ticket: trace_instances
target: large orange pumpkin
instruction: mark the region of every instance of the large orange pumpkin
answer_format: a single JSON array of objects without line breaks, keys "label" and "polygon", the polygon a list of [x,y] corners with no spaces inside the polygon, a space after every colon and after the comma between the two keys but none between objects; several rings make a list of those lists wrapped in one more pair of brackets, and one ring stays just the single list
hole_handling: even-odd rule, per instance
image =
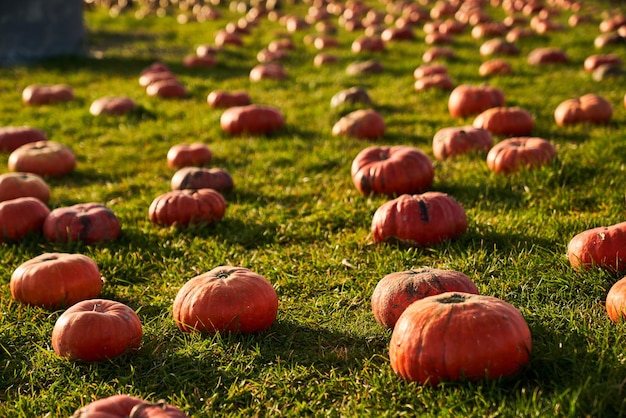
[{"label": "large orange pumpkin", "polygon": [[189,167],[183,167],[174,174],[171,180],[171,186],[172,190],[177,190],[190,189],[194,190],[201,189],[212,189],[221,192],[230,191],[234,186],[234,182],[232,177],[225,169],[219,168]]},{"label": "large orange pumpkin", "polygon": [[285,120],[284,116],[280,110],[271,106],[250,104],[252,105],[230,107],[224,111],[220,118],[220,125],[223,131],[232,135],[249,134],[253,135],[262,134],[267,134],[283,128],[285,124]]},{"label": "large orange pumpkin", "polygon": [[374,139],[381,138],[385,132],[385,123],[383,118],[379,113],[372,109],[358,109],[344,116],[337,121],[332,128],[332,136],[345,136],[360,139]]},{"label": "large orange pumpkin", "polygon": [[434,171],[432,163],[427,155],[417,148],[399,145],[400,146],[374,146],[363,149],[354,159],[351,168],[351,174],[354,185],[363,195],[375,194],[398,195],[408,193],[417,193],[425,191],[432,184],[434,177]]},{"label": "large orange pumpkin", "polygon": [[605,307],[609,318],[614,322],[618,322],[623,321],[626,316],[626,276],[614,283],[607,293]]},{"label": "large orange pumpkin", "polygon": [[226,201],[220,193],[212,189],[205,188],[194,190],[189,189],[181,190],[174,190],[163,194],[154,199],[150,206],[148,211],[149,217],[152,223],[163,226],[171,226],[169,225],[184,226],[196,223],[212,223],[218,221],[224,216],[226,208]]},{"label": "large orange pumpkin", "polygon": [[168,150],[167,157],[167,165],[171,168],[180,168],[190,166],[201,166],[209,163],[212,159],[213,155],[209,148],[206,144],[198,142],[188,144],[184,143],[174,145]]},{"label": "large orange pumpkin", "polygon": [[536,168],[547,164],[553,160],[556,156],[556,151],[553,145],[548,141],[542,138],[534,137],[516,137],[503,140],[490,149],[486,160],[488,168],[492,171],[498,173],[512,173],[518,171],[523,168]]},{"label": "large orange pumpkin", "polygon": [[494,135],[521,136],[525,136],[530,134],[534,126],[534,120],[531,114],[524,109],[517,107],[494,107],[488,109],[477,115],[472,124],[476,128],[486,129]]},{"label": "large orange pumpkin", "polygon": [[220,266],[193,278],[184,284],[177,294],[173,304],[173,317],[178,327],[185,332],[203,332],[207,333],[224,332],[231,332],[252,333],[262,331],[272,326],[277,316],[278,306],[278,297],[271,283],[264,277],[248,269],[240,267]]},{"label": "large orange pumpkin", "polygon": [[89,362],[106,360],[130,352],[137,351],[141,345],[143,332],[141,321],[133,309],[120,302],[103,299],[88,299],[75,304],[62,313],[55,323],[52,333],[52,346],[55,353],[60,356]]},{"label": "large orange pumpkin", "polygon": [[413,303],[402,313],[395,326],[390,340],[389,351],[391,366],[396,373],[406,380],[432,385],[445,381],[492,379],[512,376],[519,372],[529,361],[532,348],[531,332],[521,313],[512,305],[495,297],[455,292],[447,292],[439,295],[426,297]]},{"label": "large orange pumpkin", "polygon": [[391,273],[380,279],[372,294],[371,301],[372,311],[377,322],[388,329],[393,329],[399,317],[410,304],[425,297],[453,291],[478,294],[479,290],[470,278],[463,273],[457,271],[425,267],[421,268]]},{"label": "large orange pumpkin", "polygon": [[626,222],[622,222],[617,224],[589,229],[578,234],[573,237],[568,244],[567,251],[569,262],[576,269],[589,269],[595,266],[603,268],[612,271],[622,271],[626,270]]},{"label": "large orange pumpkin", "polygon": [[19,147],[28,143],[43,141],[47,141],[47,135],[42,130],[27,126],[6,126],[0,128],[0,152],[7,153],[11,153]]},{"label": "large orange pumpkin", "polygon": [[438,243],[444,240],[456,238],[467,230],[468,222],[464,209],[456,200],[444,193],[438,192],[427,192],[420,195],[412,195],[404,194],[381,205],[374,214],[372,221],[371,230],[373,241],[377,243],[390,241],[402,243],[408,245],[425,246]]},{"label": "large orange pumpkin", "polygon": [[25,262],[15,269],[10,280],[10,288],[12,297],[17,301],[35,306],[52,307],[70,306],[79,301],[98,297],[102,288],[102,279],[97,264],[90,257],[80,254],[52,253],[44,253]]},{"label": "large orange pumpkin", "polygon": [[580,97],[566,100],[560,103],[555,110],[554,114],[554,118],[557,125],[562,126],[586,122],[593,123],[607,123],[611,120],[613,112],[612,105],[604,98],[595,94],[587,94]]},{"label": "large orange pumpkin", "polygon": [[22,197],[34,197],[40,200],[44,203],[47,203],[50,197],[50,188],[43,178],[33,173],[13,172],[0,174],[0,201],[4,201]]},{"label": "large orange pumpkin", "polygon": [[26,87],[22,92],[22,100],[24,104],[35,106],[59,103],[73,100],[75,96],[73,90],[70,86],[63,84],[55,84],[47,85],[33,84]]}]

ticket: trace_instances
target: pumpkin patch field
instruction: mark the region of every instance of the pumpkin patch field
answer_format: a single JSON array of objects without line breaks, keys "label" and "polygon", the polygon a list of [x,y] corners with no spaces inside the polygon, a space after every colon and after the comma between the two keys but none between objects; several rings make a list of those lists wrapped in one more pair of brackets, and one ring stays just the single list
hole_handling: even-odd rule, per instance
[{"label": "pumpkin patch field", "polygon": [[122,1],[84,0],[85,53],[0,69],[0,417],[126,416],[493,416],[626,416],[626,318],[624,277],[626,270],[626,10],[621,2],[570,0],[376,0]]}]

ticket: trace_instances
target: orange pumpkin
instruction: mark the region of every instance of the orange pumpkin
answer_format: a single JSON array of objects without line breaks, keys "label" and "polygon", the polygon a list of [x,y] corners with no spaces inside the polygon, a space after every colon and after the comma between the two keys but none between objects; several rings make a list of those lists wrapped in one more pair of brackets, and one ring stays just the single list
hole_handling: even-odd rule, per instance
[{"label": "orange pumpkin", "polygon": [[70,86],[63,84],[42,85],[34,84],[26,87],[22,92],[22,102],[27,105],[37,106],[41,105],[54,104],[73,100],[75,96],[73,90]]},{"label": "orange pumpkin", "polygon": [[76,410],[71,418],[166,418],[188,418],[188,415],[178,408],[163,401],[159,401],[155,403],[148,402],[142,399],[128,395],[123,394],[119,394],[96,400]]},{"label": "orange pumpkin", "polygon": [[94,100],[92,103],[89,110],[91,114],[95,116],[106,115],[121,115],[126,114],[134,110],[137,106],[134,100],[126,96],[107,96]]},{"label": "orange pumpkin", "polygon": [[25,126],[18,127],[13,126],[0,127],[0,152],[5,153],[10,153],[23,145],[34,142],[47,141],[47,135],[42,131],[36,128]]},{"label": "orange pumpkin", "polygon": [[13,271],[10,281],[10,289],[13,299],[26,304],[50,308],[53,307],[70,306],[79,301],[97,297],[100,293],[103,283],[97,264],[90,257],[80,254],[52,253],[44,253],[25,262],[19,266]]},{"label": "orange pumpkin", "polygon": [[44,235],[50,242],[82,242],[86,244],[90,244],[101,242],[114,241],[119,237],[121,230],[121,225],[119,220],[113,211],[101,203],[90,202],[64,207],[59,207],[51,211],[44,221],[43,228]]},{"label": "orange pumpkin", "polygon": [[45,220],[50,212],[49,208],[39,199],[32,197],[21,197],[1,202],[0,203],[0,242],[13,241],[18,241],[28,234],[37,232],[41,232]]},{"label": "orange pumpkin", "polygon": [[603,123],[607,123],[611,120],[613,113],[612,105],[607,100],[600,96],[595,94],[587,94],[580,97],[566,100],[560,103],[555,110],[554,114],[554,118],[557,125],[562,126],[586,122],[599,124]]},{"label": "orange pumpkin", "polygon": [[206,144],[198,142],[187,144],[176,144],[169,149],[167,155],[167,165],[171,168],[180,168],[190,166],[201,166],[209,163],[212,159],[213,155],[209,148]]},{"label": "orange pumpkin", "polygon": [[0,201],[4,201],[22,197],[34,197],[40,200],[44,203],[47,203],[50,197],[50,190],[48,185],[43,178],[33,173],[13,172],[0,174]]},{"label": "orange pumpkin", "polygon": [[547,164],[553,160],[556,155],[556,151],[553,145],[548,141],[542,138],[532,137],[515,137],[503,140],[491,148],[487,156],[487,165],[490,170],[497,173],[512,173],[524,168],[536,168]]},{"label": "orange pumpkin", "polygon": [[232,176],[225,170],[221,168],[183,167],[174,174],[171,180],[171,190],[177,190],[190,189],[194,190],[201,189],[212,189],[221,192],[230,191],[234,186],[234,182]]},{"label": "orange pumpkin", "polygon": [[210,107],[215,108],[228,108],[236,106],[245,106],[251,104],[251,99],[248,93],[244,91],[235,91],[231,92],[223,90],[213,90],[207,97],[207,102]]},{"label": "orange pumpkin", "polygon": [[570,241],[567,248],[567,252],[570,263],[575,269],[589,269],[595,266],[612,271],[622,271],[626,270],[626,222],[622,222],[614,225],[593,228],[582,232],[573,237]]},{"label": "orange pumpkin", "polygon": [[609,318],[614,322],[619,322],[626,318],[626,276],[614,283],[607,294],[605,306]]},{"label": "orange pumpkin", "polygon": [[226,208],[226,202],[220,193],[212,189],[202,189],[194,190],[187,189],[183,190],[174,190],[163,194],[154,199],[149,208],[148,213],[150,221],[155,224],[163,226],[168,226],[172,225],[181,226],[198,223],[212,223],[218,221],[224,216]]},{"label": "orange pumpkin", "polygon": [[448,109],[451,116],[457,118],[461,118],[478,114],[489,108],[504,106],[505,102],[504,94],[502,90],[491,86],[476,86],[464,84],[456,87],[450,94],[448,101]]},{"label": "orange pumpkin", "polygon": [[126,353],[137,351],[141,345],[143,333],[141,321],[133,309],[120,302],[103,299],[88,299],[76,303],[61,314],[54,325],[52,333],[52,346],[55,353],[59,356],[88,362],[101,361],[116,357]]},{"label": "orange pumpkin", "polygon": [[380,138],[384,135],[385,129],[385,122],[381,115],[373,109],[358,109],[344,116],[332,126],[332,136],[345,136],[360,139],[375,139]]},{"label": "orange pumpkin", "polygon": [[513,376],[517,373],[529,362],[532,349],[532,339],[529,327],[522,315],[513,305],[494,297],[457,292],[447,292],[439,295],[426,297],[411,304],[401,315],[394,327],[389,346],[389,355],[392,369],[403,379],[429,385],[436,385],[444,381],[494,379]]},{"label": "orange pumpkin", "polygon": [[13,151],[9,156],[8,165],[9,170],[15,172],[27,172],[37,174],[41,176],[60,177],[69,174],[75,169],[76,163],[76,158],[73,152],[68,146],[52,141],[39,141],[26,144]]},{"label": "orange pumpkin", "polygon": [[408,193],[417,193],[426,190],[433,183],[434,173],[432,163],[427,155],[417,148],[406,146],[371,146],[360,151],[353,161],[351,168],[351,174],[354,185],[364,195],[374,194],[397,195]]},{"label": "orange pumpkin", "polygon": [[267,134],[282,129],[285,124],[285,120],[284,116],[280,110],[271,106],[251,104],[253,105],[231,107],[225,110],[220,117],[220,125],[223,131],[231,135],[249,134],[254,135]]},{"label": "orange pumpkin", "polygon": [[474,127],[484,129],[495,135],[518,136],[526,136],[530,134],[534,126],[534,119],[528,111],[518,107],[494,107],[488,109],[477,115],[472,124]]},{"label": "orange pumpkin", "polygon": [[470,278],[458,271],[423,267],[423,268],[391,273],[382,278],[376,285],[371,298],[372,311],[377,322],[388,329],[393,329],[399,317],[410,304],[426,297],[448,292],[462,292],[474,294],[478,294],[479,290]]},{"label": "orange pumpkin", "polygon": [[467,230],[468,222],[464,209],[456,200],[444,193],[438,192],[427,192],[419,195],[412,195],[404,194],[381,205],[374,213],[371,228],[372,238],[375,243],[388,242],[397,242],[411,246],[426,246],[439,243],[444,240],[457,238]]},{"label": "orange pumpkin", "polygon": [[173,316],[177,326],[184,332],[202,332],[206,333],[225,332],[255,333],[265,330],[272,326],[277,316],[278,308],[278,296],[270,282],[264,277],[248,269],[240,267],[220,266],[187,281],[178,292],[173,304]]},{"label": "orange pumpkin", "polygon": [[489,131],[468,125],[459,127],[449,127],[443,128],[436,132],[433,138],[432,148],[434,157],[438,160],[442,160],[476,151],[487,151],[493,146],[493,139]]},{"label": "orange pumpkin", "polygon": [[282,80],[288,78],[287,72],[283,66],[279,63],[275,62],[271,62],[267,63],[262,63],[257,65],[252,68],[249,74],[250,81],[257,82],[263,80]]}]

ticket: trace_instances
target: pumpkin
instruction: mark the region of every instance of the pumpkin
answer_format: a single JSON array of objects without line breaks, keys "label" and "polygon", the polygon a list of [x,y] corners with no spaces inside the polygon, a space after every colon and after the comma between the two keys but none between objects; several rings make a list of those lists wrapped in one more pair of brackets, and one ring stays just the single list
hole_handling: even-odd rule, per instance
[{"label": "pumpkin", "polygon": [[432,63],[430,64],[424,64],[419,66],[414,69],[413,74],[415,80],[417,80],[424,77],[433,75],[438,74],[449,74],[446,66],[440,63]]},{"label": "pumpkin", "polygon": [[450,94],[448,100],[448,109],[451,116],[457,118],[461,118],[478,114],[489,108],[504,106],[505,102],[504,94],[502,90],[491,86],[476,86],[463,84],[456,87]]},{"label": "pumpkin", "polygon": [[289,53],[287,50],[279,50],[271,51],[267,48],[263,48],[258,52],[256,56],[257,60],[261,63],[269,63],[282,60],[288,57]]},{"label": "pumpkin", "polygon": [[13,299],[22,303],[49,308],[65,306],[70,306],[79,301],[97,297],[100,293],[103,283],[97,264],[90,257],[80,254],[52,253],[44,253],[23,263],[13,271],[10,281],[10,289]]},{"label": "pumpkin", "polygon": [[44,203],[47,203],[50,197],[50,190],[48,185],[43,178],[33,173],[13,172],[0,174],[0,202],[21,197],[34,197],[40,200]]},{"label": "pumpkin", "polygon": [[183,66],[187,68],[211,68],[217,66],[217,58],[213,55],[207,55],[199,56],[195,54],[189,54],[183,58]]},{"label": "pumpkin", "polygon": [[568,63],[569,59],[568,55],[562,50],[560,48],[550,47],[540,47],[532,50],[529,54],[527,58],[527,63],[533,66],[547,64],[555,64]]},{"label": "pumpkin", "polygon": [[151,204],[148,211],[150,221],[156,225],[167,226],[174,225],[183,227],[190,224],[201,223],[213,223],[219,220],[224,216],[226,208],[226,202],[220,193],[212,189],[202,189],[194,190],[187,189],[183,190],[174,190],[163,194],[154,199]]},{"label": "pumpkin", "polygon": [[590,269],[595,266],[608,270],[618,272],[626,270],[626,266],[623,260],[626,260],[626,222],[622,222],[613,225],[597,227],[584,231],[576,235],[568,242],[567,253],[570,264],[574,269],[579,270]]},{"label": "pumpkin", "polygon": [[486,110],[476,116],[472,124],[475,128],[481,128],[487,130],[493,135],[523,136],[531,134],[534,124],[534,120],[531,114],[527,111],[519,107],[494,107]]},{"label": "pumpkin", "polygon": [[284,116],[280,110],[272,106],[251,104],[253,105],[232,107],[225,110],[220,117],[220,125],[223,131],[231,135],[249,134],[252,135],[267,134],[282,129],[285,124],[285,120]]},{"label": "pumpkin", "polygon": [[482,22],[474,25],[471,31],[471,37],[477,40],[485,38],[493,38],[503,36],[505,35],[508,29],[506,25],[502,22],[492,21],[494,22]]},{"label": "pumpkin", "polygon": [[176,144],[169,149],[167,155],[167,165],[171,168],[180,168],[188,166],[202,166],[212,161],[213,155],[207,145],[203,143],[196,142],[189,144]]},{"label": "pumpkin", "polygon": [[59,356],[88,362],[103,361],[130,352],[136,351],[140,348],[143,333],[141,321],[135,311],[123,303],[111,300],[97,298],[80,301],[70,307],[61,314],[54,325],[52,333],[52,346],[55,353]]},{"label": "pumpkin", "polygon": [[469,126],[449,127],[443,128],[436,132],[433,138],[432,147],[434,157],[438,160],[442,160],[476,151],[482,151],[487,152],[493,146],[493,139],[491,133],[485,129]]},{"label": "pumpkin", "polygon": [[548,141],[542,138],[534,137],[512,137],[504,140],[492,147],[487,155],[487,165],[490,170],[497,173],[512,173],[524,168],[530,169],[545,165],[552,161],[556,155],[556,151],[553,145]]},{"label": "pumpkin", "polygon": [[525,38],[530,38],[534,36],[535,32],[531,28],[525,27],[514,27],[508,31],[505,37],[505,40],[513,44],[518,41]]},{"label": "pumpkin", "polygon": [[232,33],[225,30],[218,30],[215,35],[214,42],[215,46],[219,47],[223,47],[229,45],[238,47],[243,45],[243,41],[241,35],[237,33]]},{"label": "pumpkin", "polygon": [[360,36],[353,41],[351,45],[351,51],[356,54],[366,52],[380,52],[385,50],[385,44],[383,40],[378,36]]},{"label": "pumpkin", "polygon": [[107,96],[94,100],[92,103],[89,110],[91,114],[95,116],[106,115],[121,115],[126,114],[134,110],[137,106],[134,100],[126,96]]},{"label": "pumpkin", "polygon": [[481,56],[504,55],[510,56],[513,55],[518,55],[520,51],[516,44],[513,43],[501,38],[495,38],[485,41],[479,48],[479,53]]},{"label": "pumpkin", "polygon": [[389,355],[392,369],[403,379],[433,386],[445,381],[492,379],[514,376],[529,362],[532,346],[531,332],[521,313],[512,305],[495,297],[457,292],[448,292],[438,295],[426,297],[411,304],[400,316],[393,330],[389,347]]},{"label": "pumpkin", "polygon": [[591,73],[599,67],[603,65],[607,65],[622,66],[623,62],[621,58],[614,54],[596,54],[588,56],[584,61],[583,67],[586,72]]},{"label": "pumpkin", "polygon": [[60,207],[52,210],[45,220],[43,227],[44,236],[51,242],[75,242],[79,241],[86,244],[101,242],[114,241],[119,237],[121,230],[120,221],[112,210],[102,204],[93,202],[88,202],[65,207]]},{"label": "pumpkin", "polygon": [[175,173],[171,180],[171,186],[172,190],[176,190],[191,189],[195,190],[208,188],[213,189],[219,192],[230,191],[234,186],[234,182],[232,176],[225,170],[221,168],[183,167]]},{"label": "pumpkin", "polygon": [[423,91],[428,90],[433,88],[437,88],[441,90],[451,90],[454,88],[454,84],[452,80],[448,74],[434,74],[434,75],[422,77],[414,82],[414,89],[417,91]]},{"label": "pumpkin", "polygon": [[8,200],[0,202],[0,242],[13,241],[18,241],[28,234],[37,232],[41,232],[43,224],[50,211],[48,207],[39,199],[32,197],[22,197],[14,199]]},{"label": "pumpkin", "polygon": [[327,53],[320,53],[315,55],[313,61],[313,65],[316,67],[320,67],[333,64],[339,61],[339,59],[336,55]]},{"label": "pumpkin", "polygon": [[411,40],[415,38],[412,27],[408,25],[401,27],[390,27],[384,28],[380,34],[380,39],[384,42],[389,42],[399,40]]},{"label": "pumpkin", "polygon": [[352,106],[363,105],[368,107],[372,105],[373,103],[369,95],[366,90],[360,87],[352,87],[340,91],[331,97],[330,104],[331,108],[339,108],[344,106],[348,107]]},{"label": "pumpkin", "polygon": [[67,145],[52,141],[39,141],[23,145],[15,150],[9,155],[8,164],[9,170],[15,172],[27,172],[36,174],[41,176],[60,177],[69,174],[75,169],[76,163],[76,158],[72,150]]},{"label": "pumpkin", "polygon": [[386,328],[393,329],[399,317],[410,304],[426,297],[448,292],[462,292],[474,294],[478,294],[479,290],[471,279],[463,273],[451,270],[423,267],[423,268],[391,273],[382,278],[377,284],[372,294],[371,301],[372,311],[376,321]]},{"label": "pumpkin", "polygon": [[187,90],[183,84],[179,80],[175,79],[169,79],[157,81],[151,84],[146,87],[146,92],[148,96],[153,96],[163,98],[178,98],[186,96],[188,94]]},{"label": "pumpkin", "polygon": [[265,330],[272,326],[277,316],[278,308],[278,296],[272,285],[265,277],[243,267],[219,266],[186,282],[177,293],[173,305],[173,316],[178,328],[185,332],[201,332],[205,333],[226,332],[253,333]]},{"label": "pumpkin", "polygon": [[486,61],[482,63],[479,67],[479,75],[484,77],[489,76],[502,75],[509,74],[513,73],[513,69],[510,63],[503,59],[498,58],[494,58]]},{"label": "pumpkin", "polygon": [[257,82],[265,79],[274,80],[282,80],[288,78],[287,72],[283,66],[279,63],[274,62],[262,63],[257,65],[252,68],[249,74],[250,81]]},{"label": "pumpkin", "polygon": [[400,146],[374,146],[368,147],[359,152],[352,162],[351,174],[354,185],[364,195],[374,194],[395,195],[423,192],[432,184],[434,177],[434,171],[432,163],[427,155],[417,148],[399,145]]},{"label": "pumpkin", "polygon": [[36,106],[40,105],[53,104],[70,101],[75,98],[73,90],[70,86],[63,84],[42,85],[34,84],[26,87],[22,92],[22,102],[27,105],[31,105]]},{"label": "pumpkin", "polygon": [[223,90],[214,90],[208,94],[207,99],[207,103],[210,107],[215,108],[228,108],[236,106],[243,106],[250,105],[252,102],[250,97],[248,93],[244,91],[235,91],[231,92]]},{"label": "pumpkin", "polygon": [[188,416],[180,409],[161,400],[155,403],[148,402],[143,399],[124,394],[119,394],[96,400],[82,407],[75,411],[71,418],[176,418],[188,418]]},{"label": "pumpkin", "polygon": [[374,213],[371,226],[372,239],[375,243],[388,242],[396,242],[411,246],[425,246],[456,238],[467,230],[468,222],[464,209],[456,200],[444,193],[433,191],[415,195],[404,194],[381,205]]},{"label": "pumpkin", "polygon": [[146,88],[152,84],[162,81],[174,80],[174,81],[178,80],[177,76],[172,72],[168,69],[158,69],[161,67],[156,67],[152,70],[149,70],[142,73],[139,78],[139,85]]},{"label": "pumpkin", "polygon": [[453,49],[445,46],[433,46],[424,52],[422,56],[422,61],[426,64],[431,63],[438,60],[453,59],[457,57],[457,56]]},{"label": "pumpkin", "polygon": [[570,125],[584,122],[600,124],[610,122],[613,112],[612,105],[604,98],[595,94],[587,94],[578,98],[568,99],[560,103],[555,110],[554,115],[555,122],[560,126]]},{"label": "pumpkin", "polygon": [[609,318],[614,322],[621,322],[626,316],[626,276],[615,282],[609,290],[606,297],[605,306]]},{"label": "pumpkin", "polygon": [[0,127],[0,152],[5,153],[10,153],[23,145],[34,142],[47,141],[47,135],[39,129],[27,126],[18,127],[14,126],[6,126],[4,127]]},{"label": "pumpkin", "polygon": [[332,136],[345,136],[360,139],[375,139],[380,138],[384,135],[385,129],[385,122],[381,115],[373,109],[359,109],[345,115],[336,122],[332,128]]}]

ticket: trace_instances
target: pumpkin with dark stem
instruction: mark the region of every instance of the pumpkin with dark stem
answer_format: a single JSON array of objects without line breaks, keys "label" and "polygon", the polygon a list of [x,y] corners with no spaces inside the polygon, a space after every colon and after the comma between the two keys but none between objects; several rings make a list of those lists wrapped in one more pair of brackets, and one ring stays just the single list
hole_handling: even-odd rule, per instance
[{"label": "pumpkin with dark stem", "polygon": [[120,302],[103,299],[87,299],[73,305],[61,314],[55,323],[52,333],[52,346],[55,353],[62,357],[90,362],[106,360],[130,352],[137,351],[141,345],[143,332],[141,321],[133,309]]},{"label": "pumpkin with dark stem", "polygon": [[471,279],[463,273],[451,270],[423,267],[423,268],[391,273],[382,278],[374,289],[371,299],[372,311],[377,322],[388,329],[393,329],[399,317],[410,304],[426,297],[448,292],[462,292],[474,294],[478,294],[479,290]]},{"label": "pumpkin with dark stem", "polygon": [[398,242],[402,244],[413,246],[426,246],[438,243],[445,240],[457,238],[467,230],[468,222],[464,209],[459,203],[447,194],[439,192],[428,192],[418,195],[412,195],[404,194],[381,205],[374,214],[371,227],[372,238],[375,243],[388,242]]},{"label": "pumpkin with dark stem", "polygon": [[191,224],[203,223],[210,224],[218,221],[224,216],[226,209],[226,202],[222,195],[217,191],[212,189],[205,188],[194,190],[189,189],[181,190],[174,190],[163,194],[154,199],[149,208],[148,213],[150,221],[156,225],[167,226],[175,225],[181,227]]},{"label": "pumpkin with dark stem", "polygon": [[173,316],[177,326],[184,332],[201,332],[205,333],[226,332],[253,333],[265,330],[272,326],[277,316],[278,306],[278,296],[270,282],[264,277],[246,268],[227,266],[220,266],[193,278],[184,284],[178,292],[173,304]]},{"label": "pumpkin with dark stem", "polygon": [[374,194],[397,195],[408,193],[417,193],[425,191],[432,184],[434,177],[434,171],[432,163],[428,156],[420,150],[413,147],[400,145],[396,146],[374,146],[363,149],[353,160],[351,168],[351,174],[354,185],[364,195]]},{"label": "pumpkin with dark stem", "polygon": [[188,415],[178,408],[169,404],[162,400],[152,403],[139,398],[124,394],[119,394],[96,400],[82,407],[75,411],[71,418],[188,418]]},{"label": "pumpkin with dark stem", "polygon": [[13,241],[18,241],[28,234],[32,233],[41,232],[45,220],[50,213],[50,209],[40,200],[34,197],[21,197],[1,202],[0,203],[0,242]]},{"label": "pumpkin with dark stem", "polygon": [[60,207],[52,210],[45,220],[43,227],[44,236],[50,241],[55,242],[82,242],[86,244],[91,244],[99,242],[114,241],[119,237],[121,230],[121,225],[119,220],[113,211],[104,205],[96,202],[90,202],[64,207]]},{"label": "pumpkin with dark stem", "polygon": [[571,266],[578,270],[582,270],[589,269],[595,266],[615,272],[626,271],[626,222],[622,222],[617,224],[592,228],[584,231],[574,236],[567,245],[567,254]]},{"label": "pumpkin with dark stem", "polygon": [[512,305],[495,297],[456,292],[447,292],[439,295],[426,297],[413,303],[402,313],[393,330],[389,347],[389,355],[392,369],[405,380],[418,382],[422,384],[433,385],[446,381],[494,379],[516,375],[529,361],[532,348],[531,332],[522,314]]},{"label": "pumpkin with dark stem", "polygon": [[103,284],[101,275],[97,265],[92,259],[87,256],[80,254],[52,253],[44,253],[23,263],[13,271],[10,281],[10,289],[13,299],[30,305],[50,308],[55,307],[70,306],[79,301],[97,297],[100,293]]}]

